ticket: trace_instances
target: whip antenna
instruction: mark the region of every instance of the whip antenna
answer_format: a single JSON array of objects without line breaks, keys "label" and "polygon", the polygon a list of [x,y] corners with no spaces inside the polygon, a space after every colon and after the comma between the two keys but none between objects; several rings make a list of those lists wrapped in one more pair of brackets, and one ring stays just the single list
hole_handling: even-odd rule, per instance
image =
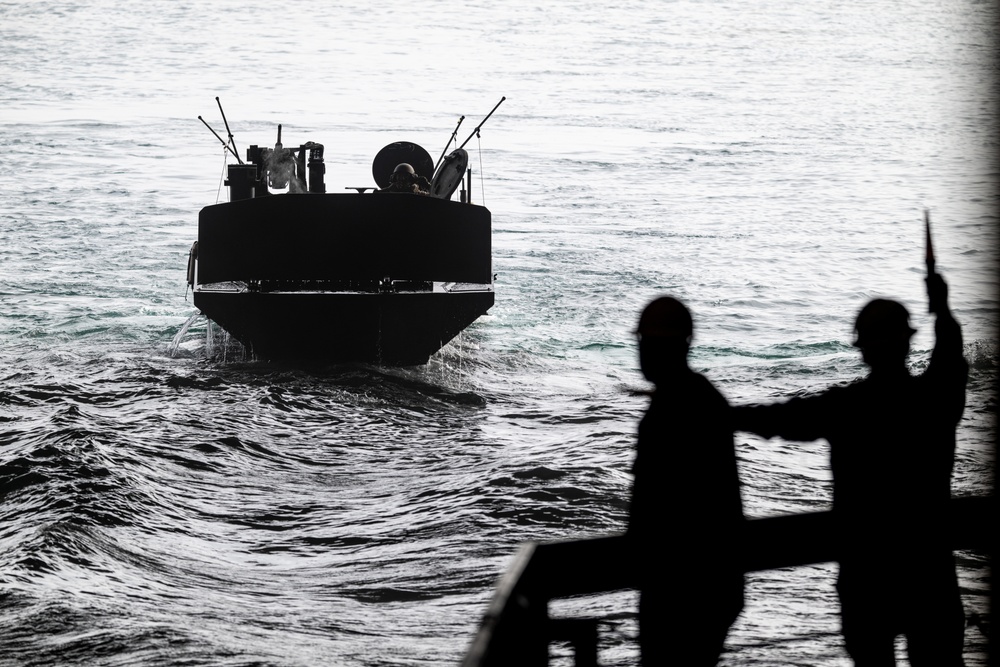
[{"label": "whip antenna", "polygon": [[501,98],[501,99],[483,120],[473,131],[465,141],[459,148],[463,148],[474,136],[477,136],[478,132],[483,125],[493,114],[500,105],[506,100],[505,96]]},{"label": "whip antenna", "polygon": [[240,160],[239,156],[227,142],[204,120],[202,116],[199,115],[197,118],[210,130],[229,152],[233,154],[236,158],[242,164]]},{"label": "whip antenna", "polygon": [[438,167],[439,166],[447,151],[449,146],[456,138],[457,133],[461,125],[465,118],[464,114],[460,118],[451,136],[447,142],[445,147],[440,156],[435,164],[434,168],[434,172],[436,172]]},{"label": "whip antenna", "polygon": [[230,145],[232,146],[232,151],[241,165],[244,163],[237,153],[233,135],[228,125],[221,103],[220,98],[216,95],[216,100],[220,110],[228,136]]}]

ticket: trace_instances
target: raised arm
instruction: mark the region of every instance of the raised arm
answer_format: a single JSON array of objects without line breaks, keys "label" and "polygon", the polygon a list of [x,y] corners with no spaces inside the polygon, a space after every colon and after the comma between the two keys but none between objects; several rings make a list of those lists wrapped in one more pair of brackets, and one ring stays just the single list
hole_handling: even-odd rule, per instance
[{"label": "raised arm", "polygon": [[936,315],[935,330],[935,346],[931,359],[931,367],[948,367],[961,368],[963,373],[967,372],[967,365],[963,356],[963,345],[961,329],[951,312],[948,303],[948,285],[936,270],[936,261],[931,234],[930,213],[926,208],[924,212],[925,232],[925,259],[927,271],[926,285],[928,298],[928,312]]},{"label": "raised arm", "polygon": [[931,273],[927,279],[927,283],[930,312],[936,314],[935,331],[935,344],[928,367],[924,374],[937,396],[936,400],[942,409],[947,409],[957,422],[960,418],[965,406],[965,392],[968,376],[968,364],[964,356],[963,340],[961,328],[948,307],[948,286],[938,273]]}]

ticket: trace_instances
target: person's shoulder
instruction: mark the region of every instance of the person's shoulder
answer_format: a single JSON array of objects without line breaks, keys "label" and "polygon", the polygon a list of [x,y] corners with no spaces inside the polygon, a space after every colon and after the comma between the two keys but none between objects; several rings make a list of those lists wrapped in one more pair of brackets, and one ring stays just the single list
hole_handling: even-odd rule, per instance
[{"label": "person's shoulder", "polygon": [[963,354],[959,354],[950,359],[942,360],[933,358],[924,371],[915,377],[915,381],[921,386],[942,385],[960,385],[964,387],[967,383],[970,370],[970,364]]},{"label": "person's shoulder", "polygon": [[693,372],[690,379],[693,389],[703,394],[712,396],[723,402],[728,403],[727,399],[711,380],[701,373]]},{"label": "person's shoulder", "polygon": [[704,374],[693,371],[687,376],[688,381],[693,384],[704,387],[710,387],[714,390],[714,385]]}]

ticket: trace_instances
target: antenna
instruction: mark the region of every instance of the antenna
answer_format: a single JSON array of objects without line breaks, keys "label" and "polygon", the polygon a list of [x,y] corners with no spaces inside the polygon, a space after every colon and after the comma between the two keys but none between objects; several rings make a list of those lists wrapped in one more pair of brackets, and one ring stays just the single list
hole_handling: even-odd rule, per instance
[{"label": "antenna", "polygon": [[242,160],[239,156],[236,148],[233,135],[229,128],[227,120],[221,104],[220,98],[216,96],[216,100],[228,134],[229,143],[232,147],[232,152],[236,157],[240,165],[244,164]]},{"label": "antenna", "polygon": [[199,115],[197,118],[210,130],[229,152],[233,154],[240,163],[243,164],[238,155],[228,143],[204,120],[202,116]]}]

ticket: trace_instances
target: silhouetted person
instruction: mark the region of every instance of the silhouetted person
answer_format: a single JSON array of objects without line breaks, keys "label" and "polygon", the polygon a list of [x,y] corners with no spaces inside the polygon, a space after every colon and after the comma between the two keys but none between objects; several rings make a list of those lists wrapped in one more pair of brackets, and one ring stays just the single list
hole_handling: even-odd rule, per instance
[{"label": "silhouetted person", "polygon": [[728,402],[705,377],[690,370],[687,359],[693,328],[690,312],[676,299],[662,296],[648,305],[641,315],[638,328],[640,365],[644,376],[656,386],[648,410],[640,423],[628,533],[640,571],[639,637],[643,665],[713,666],[717,663],[728,630],[742,609],[744,581],[736,550],[743,519],[736,459]]},{"label": "silhouetted person", "polygon": [[395,168],[389,179],[389,184],[386,188],[375,191],[381,193],[407,193],[427,195],[430,189],[430,182],[424,177],[416,173],[413,167],[407,163],[400,163]]},{"label": "silhouetted person", "polygon": [[864,306],[856,319],[857,346],[870,370],[869,376],[849,384],[776,405],[733,408],[736,429],[794,440],[826,439],[830,445],[834,493],[833,508],[844,534],[837,587],[841,603],[842,630],[847,650],[859,667],[894,665],[894,637],[905,634],[912,667],[945,667],[962,665],[964,621],[952,552],[942,539],[955,447],[955,429],[964,409],[968,367],[963,355],[961,329],[947,306],[947,284],[936,272],[927,279],[930,312],[936,313],[936,343],[928,366],[922,374],[912,377],[905,363],[912,334],[908,312],[899,302],[877,299]]}]

